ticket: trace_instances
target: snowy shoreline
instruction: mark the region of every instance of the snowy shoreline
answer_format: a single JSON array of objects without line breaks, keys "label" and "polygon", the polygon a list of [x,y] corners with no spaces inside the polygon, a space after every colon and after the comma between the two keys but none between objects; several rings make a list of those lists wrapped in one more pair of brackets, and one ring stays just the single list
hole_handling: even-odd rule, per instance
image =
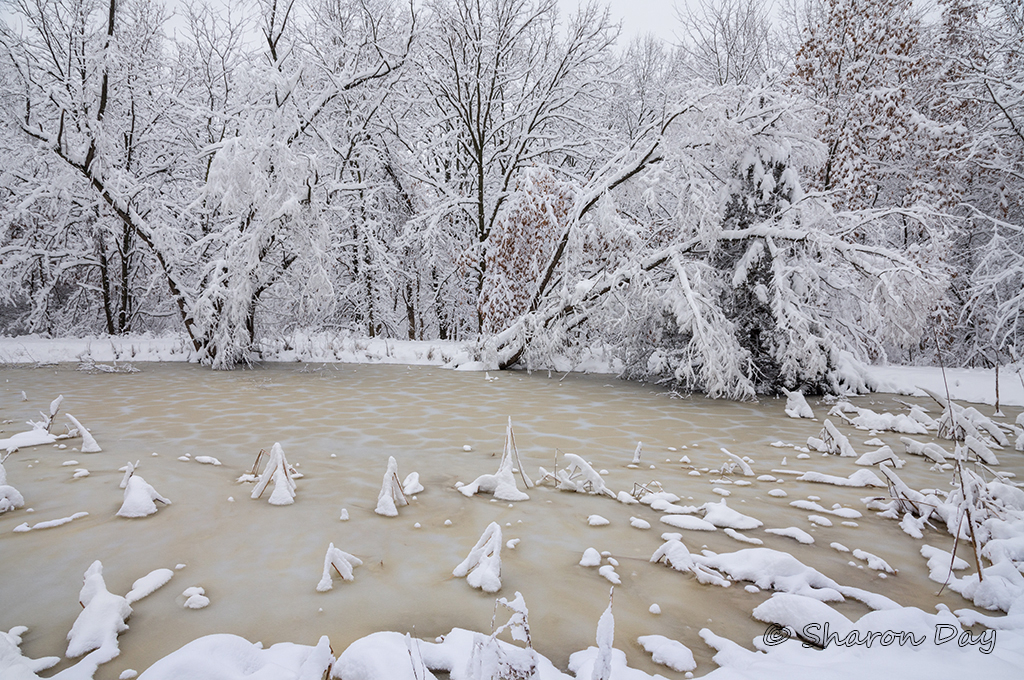
[{"label": "snowy shoreline", "polygon": [[[298,334],[261,347],[261,361],[271,363],[300,363],[394,364],[444,367],[459,370],[497,370],[496,364],[477,360],[478,348],[471,343],[438,340],[418,341],[372,338],[339,332],[334,334]],[[194,362],[194,352],[183,336],[107,336],[76,338],[48,338],[31,335],[0,338],[0,364],[99,363]],[[926,397],[925,389],[944,395],[947,381],[950,395],[954,400],[995,405],[995,371],[991,369],[967,368],[946,368],[944,380],[942,368],[922,366],[871,366],[858,367],[856,377],[863,387],[872,392]],[[616,374],[622,371],[621,363],[609,355],[592,350],[583,360],[574,362],[567,359],[555,360],[549,368],[559,372]],[[1008,406],[1024,406],[1024,383],[1018,366],[1006,366],[999,371],[999,403]]]}]

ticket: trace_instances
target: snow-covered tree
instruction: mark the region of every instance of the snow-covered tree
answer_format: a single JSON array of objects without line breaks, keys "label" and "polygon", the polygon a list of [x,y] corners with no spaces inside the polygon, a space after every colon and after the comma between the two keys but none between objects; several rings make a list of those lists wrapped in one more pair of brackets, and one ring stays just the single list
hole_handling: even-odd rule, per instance
[{"label": "snow-covered tree", "polygon": [[688,3],[676,7],[681,25],[682,51],[685,56],[683,63],[686,72],[713,85],[757,84],[764,72],[774,65],[773,44],[769,7],[755,0],[702,0],[692,5]]},{"label": "snow-covered tree", "polygon": [[542,278],[532,309],[498,337],[499,359],[508,364],[530,358],[523,348],[563,347],[575,342],[612,344],[627,358],[632,375],[663,377],[714,396],[749,398],[757,392],[801,387],[806,391],[838,390],[844,349],[863,360],[883,352],[885,345],[916,341],[945,283],[933,241],[909,253],[890,245],[884,227],[891,218],[920,219],[919,214],[899,209],[845,210],[833,203],[833,196],[805,190],[802,178],[818,171],[826,155],[814,136],[812,109],[804,98],[784,94],[776,81],[768,79],[757,87],[709,87],[695,84],[675,96],[674,105],[593,179],[594,191],[579,191],[572,215]]},{"label": "snow-covered tree", "polygon": [[[430,106],[419,114],[422,143],[411,149],[415,180],[423,187],[424,208],[416,221],[444,250],[431,259],[438,271],[438,294],[448,296],[457,306],[440,314],[445,334],[482,332],[485,306],[480,304],[487,274],[489,242],[506,205],[528,167],[569,167],[590,162],[583,152],[598,129],[586,111],[599,92],[602,63],[616,35],[606,13],[595,5],[585,7],[562,28],[555,0],[448,0],[431,4],[432,22],[424,38],[420,79],[424,90],[410,106]],[[473,282],[468,288],[460,283],[467,278]]]}]

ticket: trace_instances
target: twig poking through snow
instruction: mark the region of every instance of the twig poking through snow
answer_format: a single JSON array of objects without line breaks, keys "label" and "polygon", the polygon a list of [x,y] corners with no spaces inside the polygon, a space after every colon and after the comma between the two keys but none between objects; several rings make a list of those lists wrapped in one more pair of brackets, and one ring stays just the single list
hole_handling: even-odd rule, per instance
[{"label": "twig poking through snow", "polygon": [[331,569],[336,570],[341,578],[348,581],[354,580],[353,568],[364,564],[360,559],[335,547],[333,543],[330,543],[325,556],[322,578],[315,589],[319,592],[326,592],[333,588]]}]

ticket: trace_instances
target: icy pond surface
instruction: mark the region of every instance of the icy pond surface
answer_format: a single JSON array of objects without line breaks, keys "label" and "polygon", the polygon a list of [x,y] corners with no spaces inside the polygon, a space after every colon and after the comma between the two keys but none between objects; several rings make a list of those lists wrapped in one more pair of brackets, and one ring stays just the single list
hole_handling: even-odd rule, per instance
[{"label": "icy pond surface", "polygon": [[[844,585],[882,593],[897,602],[933,612],[938,602],[957,610],[971,603],[929,580],[919,545],[892,520],[877,518],[860,499],[885,491],[794,481],[799,472],[813,470],[844,477],[863,469],[851,459],[811,452],[808,458],[777,442],[800,445],[820,432],[829,406],[812,399],[816,421],[786,417],[784,399],[748,404],[669,396],[664,390],[602,376],[459,372],[426,367],[271,365],[224,373],[184,364],[139,364],[137,374],[81,372],[74,365],[0,369],[2,438],[27,427],[58,393],[65,396],[57,424],[70,412],[92,431],[104,451],[92,454],[75,450],[81,442],[21,449],[6,460],[7,480],[25,496],[25,508],[0,515],[0,629],[29,626],[21,649],[30,657],[64,655],[67,634],[78,615],[83,573],[98,559],[109,591],[124,595],[135,580],[158,568],[176,569],[170,583],[135,605],[118,659],[101,666],[96,678],[114,679],[125,669],[140,670],[202,634],[233,633],[267,645],[284,641],[313,645],[326,633],[337,656],[353,641],[374,631],[391,630],[429,639],[458,627],[489,632],[496,598],[522,592],[529,610],[534,646],[564,670],[570,653],[594,645],[596,621],[608,604],[610,582],[595,569],[578,565],[587,548],[610,552],[621,580],[614,593],[616,647],[625,650],[631,666],[672,678],[684,676],[654,662],[635,640],[642,635],[664,635],[693,649],[699,676],[717,667],[697,632],[704,627],[746,646],[766,629],[750,613],[771,594],[738,584],[723,589],[649,561],[667,531],[680,531],[690,551],[732,552],[749,547],[723,532],[673,529],[650,507],[540,486],[528,490],[531,500],[510,504],[482,494],[468,499],[454,487],[498,468],[508,416],[512,416],[519,452],[531,478],[556,466],[556,451],[576,453],[591,463],[615,493],[655,481],[690,506],[726,499],[728,506],[765,524],[744,534],[787,553]],[[235,480],[277,441],[300,473],[294,505],[277,507],[249,498],[252,486]],[[491,521],[517,546],[502,549],[502,589],[496,596],[476,590],[452,574]],[[897,432],[870,433],[839,425],[859,454],[876,448],[863,442],[880,438],[908,462],[899,475],[913,488],[948,488],[951,475],[904,451]],[[120,468],[129,461],[170,504],[142,520],[115,517],[123,498]],[[373,514],[389,455],[396,457],[400,478],[416,470],[425,489],[392,519]],[[329,542],[362,560],[351,583],[336,577],[329,593],[316,592]],[[791,502],[802,499],[856,509],[864,516],[851,521],[828,513],[832,526],[819,526]],[[899,572],[885,576],[830,546],[832,541],[879,556]],[[720,448],[750,459],[755,478],[716,472],[731,460]],[[853,402],[879,411],[907,409],[886,396],[854,398]],[[15,533],[15,527],[80,514],[89,514],[59,527]],[[203,609],[184,608],[186,588],[201,586],[211,603]],[[1024,475],[1023,455],[1011,450],[1000,452],[1001,469]],[[810,546],[764,529],[798,527],[815,539]],[[850,598],[834,607],[854,620],[870,610]],[[950,535],[926,529],[924,542],[950,549]],[[629,467],[638,441],[644,442],[640,466]],[[928,400],[912,399],[937,417],[940,410]],[[650,522],[650,530],[631,527],[631,516]],[[215,456],[221,466],[196,463],[199,456]],[[590,515],[605,517],[609,525],[590,526]],[[1003,409],[1010,423],[1020,409]]]}]

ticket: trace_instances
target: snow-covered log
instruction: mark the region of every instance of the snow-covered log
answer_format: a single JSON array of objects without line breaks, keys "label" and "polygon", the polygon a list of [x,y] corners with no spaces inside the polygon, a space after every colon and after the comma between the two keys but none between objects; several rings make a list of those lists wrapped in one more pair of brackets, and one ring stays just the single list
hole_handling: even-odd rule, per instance
[{"label": "snow-covered log", "polygon": [[111,660],[119,654],[118,635],[129,628],[125,622],[133,611],[126,598],[111,593],[107,590],[102,574],[102,563],[97,560],[85,571],[84,582],[79,599],[83,607],[67,637],[69,642],[66,654],[68,658],[75,658],[93,650],[98,650],[102,660],[96,659],[101,663]]}]

